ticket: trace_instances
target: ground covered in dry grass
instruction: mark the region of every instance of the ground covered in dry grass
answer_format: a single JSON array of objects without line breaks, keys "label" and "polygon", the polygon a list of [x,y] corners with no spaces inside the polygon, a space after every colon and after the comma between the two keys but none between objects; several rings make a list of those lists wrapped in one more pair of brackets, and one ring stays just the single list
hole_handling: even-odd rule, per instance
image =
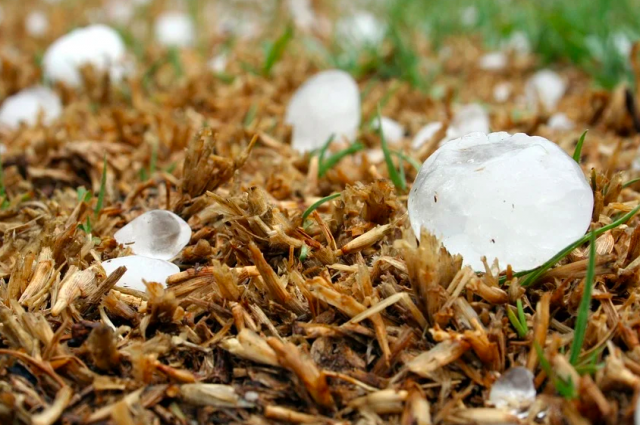
[{"label": "ground covered in dry grass", "polygon": [[[322,66],[300,44],[292,43],[268,75],[247,71],[246,63],[259,70],[264,56],[251,42],[235,44],[227,72],[214,76],[197,51],[180,51],[178,60],[165,60],[166,52],[151,45],[139,59],[137,73],[119,86],[87,69],[82,90],[57,87],[66,107],[56,123],[3,132],[3,207],[0,213],[0,416],[2,423],[65,424],[317,423],[480,424],[492,423],[605,424],[631,423],[640,389],[639,292],[640,226],[637,217],[598,236],[593,296],[583,348],[577,365],[568,361],[588,264],[588,244],[582,245],[527,287],[508,269],[503,275],[495,263],[478,275],[444,250],[426,232],[418,245],[407,220],[406,192],[393,187],[384,162],[372,162],[362,151],[344,158],[320,177],[318,155],[300,156],[289,147],[290,131],[283,123],[284,109],[295,88]],[[380,148],[380,136],[367,125],[379,104],[383,114],[402,122],[412,136],[427,121],[444,121],[443,131],[418,151],[411,151],[409,137],[399,149],[421,163],[434,151],[456,104],[480,100],[488,106],[493,130],[543,135],[572,153],[580,134],[588,128],[580,162],[591,180],[596,200],[592,229],[604,227],[639,205],[640,188],[630,167],[640,143],[635,90],[622,85],[612,91],[594,89],[586,75],[570,67],[560,68],[570,87],[559,108],[578,124],[573,131],[548,129],[545,113],[523,109],[513,102],[493,103],[494,84],[508,80],[517,94],[536,66],[536,57],[517,58],[502,72],[485,72],[476,67],[481,50],[472,38],[448,40],[449,55],[444,59],[424,45],[422,56],[438,62],[444,71],[433,78],[430,92],[412,88],[408,83],[363,75],[359,80],[363,101],[363,125],[359,140],[370,149]],[[112,239],[115,231],[142,213],[155,208],[171,210],[188,221],[194,233],[190,243],[175,261],[183,271],[169,279],[167,287],[150,282],[146,294],[118,286],[117,273],[107,277],[99,262],[128,253]],[[491,384],[505,371],[518,364],[533,371],[539,396],[523,417],[485,405]],[[0,98],[38,82],[41,73],[33,56],[55,36],[40,42],[22,41],[18,48],[1,52]],[[341,195],[302,218],[309,205],[334,192]],[[520,303],[525,316],[517,330],[508,316]],[[406,160],[403,165],[409,188],[416,172]],[[98,200],[103,172],[106,177],[103,202]],[[382,53],[381,61],[393,57],[391,49]],[[94,193],[84,197],[80,186]]]}]

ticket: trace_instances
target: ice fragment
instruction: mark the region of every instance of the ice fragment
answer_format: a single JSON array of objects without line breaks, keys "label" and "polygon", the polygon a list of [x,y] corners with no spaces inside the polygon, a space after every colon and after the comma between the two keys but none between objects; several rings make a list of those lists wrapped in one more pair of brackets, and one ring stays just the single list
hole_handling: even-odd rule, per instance
[{"label": "ice fragment", "polygon": [[117,242],[131,248],[134,253],[138,255],[157,259],[168,260],[176,256],[184,248],[191,238],[191,228],[184,220],[172,212],[164,210],[152,210],[141,215],[116,232],[114,236]]},{"label": "ice fragment", "polygon": [[292,147],[300,152],[305,152],[319,148],[333,135],[338,139],[346,138],[351,141],[355,138],[360,122],[360,95],[356,81],[347,73],[339,70],[329,70],[318,73],[305,82],[294,94],[287,107],[285,121],[293,127],[292,142]]},{"label": "ice fragment", "polygon": [[161,44],[165,46],[188,47],[194,44],[196,36],[194,24],[189,15],[179,12],[165,12],[156,18],[154,29],[156,40]]},{"label": "ice fragment", "polygon": [[566,89],[566,83],[558,74],[550,70],[541,70],[534,74],[527,82],[525,88],[525,94],[530,107],[535,108],[540,103],[548,111],[553,111],[564,94]]},{"label": "ice fragment", "polygon": [[410,222],[416,235],[424,227],[441,239],[448,251],[462,254],[465,262],[477,270],[484,269],[480,258],[485,255],[490,262],[497,257],[503,267],[510,263],[515,270],[524,270],[537,267],[584,234],[590,224],[593,206],[593,193],[579,165],[558,146],[542,137],[501,132],[492,134],[474,133],[446,143],[425,161],[413,185],[408,202]]},{"label": "ice fragment", "polygon": [[503,374],[493,385],[490,391],[489,399],[489,403],[500,409],[506,408],[519,410],[527,407],[532,404],[536,397],[536,390],[533,381],[534,377],[531,371],[524,367],[517,366],[510,369]]},{"label": "ice fragment", "polygon": [[48,124],[60,116],[63,107],[61,101],[56,93],[46,87],[40,86],[35,86],[23,90],[5,99],[0,108],[0,125],[13,129],[19,127],[20,123],[24,123],[28,125],[35,125],[41,112],[44,124]]},{"label": "ice fragment", "polygon": [[147,282],[157,282],[166,286],[166,281],[169,276],[180,272],[180,269],[174,264],[164,260],[157,259],[136,255],[133,255],[107,260],[101,263],[107,274],[108,275],[115,271],[119,266],[125,266],[127,269],[125,273],[115,285],[129,288],[144,292],[146,289],[143,280]]}]

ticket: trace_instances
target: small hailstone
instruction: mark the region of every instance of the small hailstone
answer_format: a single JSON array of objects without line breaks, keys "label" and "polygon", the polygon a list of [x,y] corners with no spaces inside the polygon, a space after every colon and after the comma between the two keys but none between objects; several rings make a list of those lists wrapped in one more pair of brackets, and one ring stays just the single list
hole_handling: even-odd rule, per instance
[{"label": "small hailstone", "polygon": [[494,87],[493,94],[494,100],[499,103],[503,103],[507,101],[510,97],[512,88],[511,83],[507,82],[501,82]]},{"label": "small hailstone", "polygon": [[461,10],[460,17],[461,22],[464,26],[471,27],[477,24],[478,20],[478,9],[474,6],[469,6]]},{"label": "small hailstone", "polygon": [[49,23],[47,15],[41,11],[37,10],[29,13],[25,20],[25,28],[27,32],[30,36],[37,37],[43,36],[47,32],[49,27]]},{"label": "small hailstone", "polygon": [[164,260],[135,255],[120,257],[105,261],[101,263],[108,276],[121,266],[125,266],[127,270],[117,283],[117,286],[125,287],[144,292],[146,289],[143,280],[147,282],[157,282],[166,286],[166,281],[169,276],[180,272],[179,267],[174,264]]},{"label": "small hailstone", "polygon": [[228,61],[228,57],[227,53],[221,53],[211,58],[207,63],[208,68],[212,71],[216,73],[220,73],[225,72]]},{"label": "small hailstone", "polygon": [[45,87],[39,85],[23,90],[5,99],[0,108],[0,125],[13,129],[19,127],[20,123],[24,123],[28,125],[32,125],[36,124],[39,114],[43,113],[43,123],[49,124],[61,115],[63,107],[60,99],[56,93]]},{"label": "small hailstone", "polygon": [[191,228],[184,220],[172,212],[164,210],[151,210],[136,218],[115,233],[114,237],[118,243],[130,247],[136,255],[165,260],[175,257],[188,243],[191,238]]},{"label": "small hailstone", "polygon": [[194,24],[189,15],[179,12],[165,12],[156,18],[154,29],[156,38],[159,43],[165,46],[187,47],[194,44],[196,36]]},{"label": "small hailstone", "polygon": [[45,77],[50,80],[55,82],[59,81],[73,87],[80,86],[81,80],[80,68],[86,65],[92,65],[96,70],[109,73],[112,80],[119,81],[125,73],[125,62],[126,50],[125,45],[118,33],[110,27],[101,24],[97,24],[74,30],[56,40],[46,51],[43,58],[43,66]]},{"label": "small hailstone", "polygon": [[258,400],[259,399],[259,395],[257,392],[253,391],[249,391],[244,394],[245,401],[246,400],[250,402],[254,402]]},{"label": "small hailstone", "polygon": [[594,201],[591,188],[578,164],[555,144],[542,137],[500,132],[488,134],[472,133],[443,145],[425,161],[413,185],[408,202],[409,216],[415,234],[419,236],[422,226],[438,237],[450,252],[463,255],[465,263],[477,270],[483,270],[482,256],[486,256],[490,263],[496,257],[504,267],[509,264],[516,270],[526,270],[539,266],[563,248],[583,235],[590,225]]},{"label": "small hailstone", "polygon": [[292,140],[292,147],[300,152],[310,151],[319,148],[333,135],[338,140],[346,137],[349,141],[355,138],[361,119],[359,90],[356,81],[346,72],[339,70],[328,70],[319,73],[308,79],[295,93],[287,106],[285,122],[293,127]]},{"label": "small hailstone", "polygon": [[484,70],[491,71],[498,71],[502,70],[507,67],[508,59],[507,55],[503,52],[494,52],[488,53],[482,56],[479,61],[479,67]]},{"label": "small hailstone", "polygon": [[547,123],[548,127],[555,130],[566,131],[572,130],[576,125],[563,113],[554,113],[549,119]]},{"label": "small hailstone", "polygon": [[525,88],[525,94],[528,102],[531,107],[536,107],[539,101],[547,111],[553,111],[564,94],[566,89],[566,84],[562,77],[555,72],[550,70],[542,70],[535,73],[527,82]]},{"label": "small hailstone", "polygon": [[534,402],[536,397],[536,391],[534,383],[534,375],[526,368],[518,366],[510,369],[503,374],[493,385],[490,391],[489,398],[489,403],[500,409],[508,408],[518,410],[522,408],[526,408]]},{"label": "small hailstone", "polygon": [[316,20],[315,14],[313,9],[311,0],[287,0],[288,8],[291,15],[296,26],[301,29],[306,30],[310,29],[314,24]]},{"label": "small hailstone", "polygon": [[521,56],[525,56],[531,53],[531,44],[528,37],[525,32],[521,31],[514,31],[506,41],[503,46],[508,50],[510,50]]},{"label": "small hailstone", "polygon": [[461,137],[467,134],[475,132],[488,133],[490,124],[489,117],[484,108],[479,104],[474,103],[461,106],[456,111],[447,130],[447,135],[446,140],[450,140]]},{"label": "small hailstone", "polygon": [[372,14],[368,12],[360,11],[352,15],[341,18],[336,25],[336,32],[339,40],[343,40],[347,42],[349,46],[356,47],[376,46],[380,44],[385,36],[386,26],[381,22]]},{"label": "small hailstone", "polygon": [[[394,120],[388,117],[382,116],[380,120],[382,125],[382,132],[384,136],[386,141],[390,143],[397,143],[401,141],[404,136],[405,128],[401,124]],[[374,118],[373,123],[373,127],[377,130],[380,124],[377,118]]]},{"label": "small hailstone", "polygon": [[128,24],[131,20],[134,14],[135,10],[135,5],[129,0],[108,0],[104,8],[109,21],[113,22],[120,25],[124,25]]},{"label": "small hailstone", "polygon": [[440,122],[433,122],[427,124],[421,128],[415,136],[412,142],[412,149],[418,149],[425,143],[431,140],[435,135],[441,129],[443,124]]}]

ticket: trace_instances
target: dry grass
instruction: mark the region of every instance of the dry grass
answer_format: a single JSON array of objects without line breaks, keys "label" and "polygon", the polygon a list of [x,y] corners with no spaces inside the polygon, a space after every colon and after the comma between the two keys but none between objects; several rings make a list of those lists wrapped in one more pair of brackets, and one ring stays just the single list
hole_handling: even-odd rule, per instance
[{"label": "dry grass", "polygon": [[[637,218],[602,235],[596,243],[598,256],[592,306],[581,359],[596,368],[576,368],[567,361],[588,263],[588,248],[581,246],[529,288],[521,287],[516,277],[500,284],[497,265],[487,265],[486,274],[476,274],[440,247],[432,235],[422,234],[420,244],[409,229],[405,193],[396,193],[383,163],[371,164],[362,152],[344,159],[319,179],[315,159],[298,156],[288,145],[290,130],[282,124],[285,105],[293,90],[319,67],[308,56],[287,52],[268,78],[241,71],[241,62],[259,65],[260,56],[249,44],[239,44],[229,69],[235,80],[227,84],[206,71],[204,59],[192,51],[181,52],[184,75],[177,79],[170,64],[162,65],[149,81],[141,71],[119,88],[88,72],[85,88],[77,92],[58,87],[66,102],[64,116],[50,127],[23,128],[0,135],[8,150],[3,160],[8,207],[0,211],[0,336],[0,416],[2,423],[67,424],[94,423],[134,424],[241,423],[393,423],[404,424],[532,423],[540,411],[546,424],[630,423],[640,385],[640,290],[640,229]],[[640,140],[629,106],[636,94],[623,87],[612,93],[591,90],[585,75],[566,68],[571,89],[559,108],[578,123],[574,132],[553,132],[540,112],[513,113],[518,104],[489,105],[493,129],[545,135],[571,153],[584,128],[590,128],[581,156],[585,172],[593,171],[596,199],[592,229],[603,227],[638,205],[640,183],[623,189],[621,183],[637,177],[629,168]],[[452,40],[453,52],[435,83],[446,90],[438,101],[401,83],[362,79],[364,117],[372,117],[380,100],[394,88],[382,112],[404,123],[413,135],[421,125],[436,119],[449,122],[455,92],[460,102],[478,99],[492,103],[491,87],[508,80],[518,94],[533,65],[533,58],[521,59],[501,74],[474,70],[479,50],[469,40]],[[188,221],[194,233],[190,243],[175,261],[183,270],[169,279],[167,288],[151,282],[145,294],[119,287],[117,274],[106,276],[99,261],[128,254],[112,237],[116,230],[146,210],[168,208]],[[526,419],[486,405],[488,391],[502,371],[523,364],[534,373],[539,394]],[[38,70],[28,56],[35,48],[25,44],[16,53],[2,53],[1,96],[37,82]],[[108,165],[104,206],[94,220],[95,199],[78,202],[75,188],[83,186],[99,192],[105,154]],[[539,344],[554,376],[574,383],[575,399],[564,400],[542,367],[535,346]],[[521,339],[506,315],[521,300],[528,333]],[[302,212],[320,198],[337,191],[342,196],[321,206],[303,222]],[[378,135],[364,126],[360,140],[370,148],[380,148]],[[138,67],[144,71],[161,54],[151,50]],[[157,154],[157,169],[142,182],[139,170],[147,169]],[[422,161],[433,151],[434,144],[412,155]],[[91,235],[77,226],[92,218]],[[408,183],[416,172],[405,162]],[[252,107],[257,111],[251,123],[245,118]]]}]

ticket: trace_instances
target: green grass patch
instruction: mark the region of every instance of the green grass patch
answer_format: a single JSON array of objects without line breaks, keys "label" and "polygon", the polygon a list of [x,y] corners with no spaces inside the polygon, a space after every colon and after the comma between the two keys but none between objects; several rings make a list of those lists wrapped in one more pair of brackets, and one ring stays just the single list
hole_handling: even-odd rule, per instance
[{"label": "green grass patch", "polygon": [[337,198],[338,197],[342,195],[340,193],[336,193],[331,195],[330,195],[320,199],[309,207],[303,212],[302,219],[303,222],[307,219],[310,214],[323,204]]},{"label": "green grass patch", "polygon": [[570,361],[572,365],[577,365],[584,340],[587,328],[595,274],[596,249],[595,248],[595,232],[591,232],[589,252],[589,259],[586,277],[581,301],[579,307],[571,350]]}]

